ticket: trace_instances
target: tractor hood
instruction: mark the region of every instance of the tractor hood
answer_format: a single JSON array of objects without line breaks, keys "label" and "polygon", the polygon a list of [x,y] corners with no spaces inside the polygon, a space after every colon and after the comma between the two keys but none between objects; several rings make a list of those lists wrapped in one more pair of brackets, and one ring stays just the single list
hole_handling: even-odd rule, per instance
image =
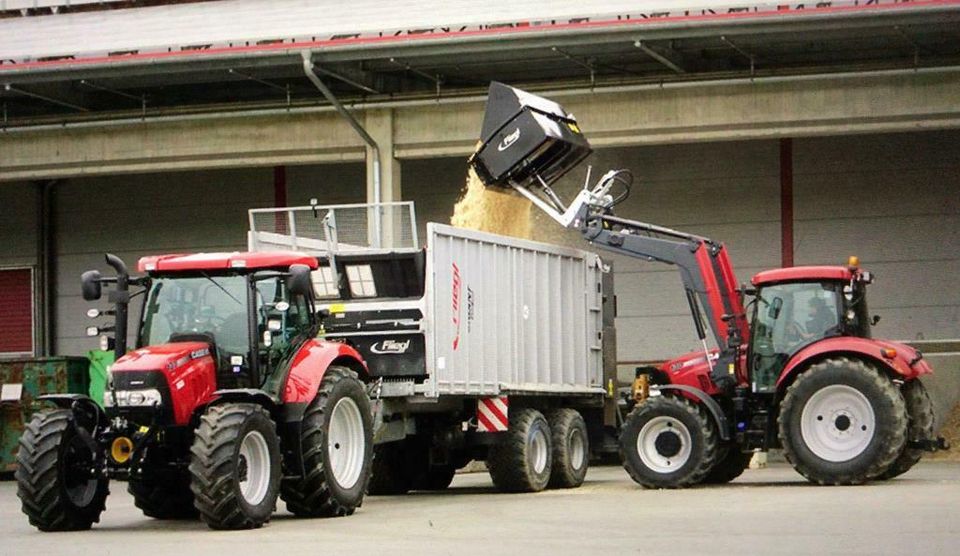
[{"label": "tractor hood", "polygon": [[168,372],[182,367],[192,361],[210,355],[210,345],[203,342],[191,341],[163,344],[141,348],[128,353],[114,363],[111,368],[111,372],[126,371],[139,371],[156,370]]}]

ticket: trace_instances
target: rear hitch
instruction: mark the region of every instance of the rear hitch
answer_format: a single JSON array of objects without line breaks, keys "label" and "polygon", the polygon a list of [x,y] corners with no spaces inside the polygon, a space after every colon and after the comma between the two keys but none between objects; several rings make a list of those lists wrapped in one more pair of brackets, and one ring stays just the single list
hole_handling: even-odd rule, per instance
[{"label": "rear hitch", "polygon": [[935,439],[913,440],[907,441],[907,446],[912,449],[919,449],[924,451],[933,452],[950,449],[950,443],[943,437],[938,437]]}]

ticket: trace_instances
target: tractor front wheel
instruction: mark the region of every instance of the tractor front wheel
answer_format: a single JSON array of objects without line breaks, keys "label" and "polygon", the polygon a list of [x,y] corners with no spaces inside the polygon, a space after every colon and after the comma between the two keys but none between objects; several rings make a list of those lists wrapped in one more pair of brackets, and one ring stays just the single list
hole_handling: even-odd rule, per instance
[{"label": "tractor front wheel", "polygon": [[781,406],[779,418],[779,437],[785,456],[800,474],[813,482],[825,485],[842,485],[859,484],[875,478],[888,469],[902,452],[907,436],[907,412],[904,400],[894,383],[875,368],[860,360],[843,357],[823,360],[799,375],[788,389]]},{"label": "tractor front wheel", "polygon": [[201,418],[191,449],[192,459],[189,467],[192,477],[191,486],[194,496],[194,504],[204,522],[213,529],[247,529],[258,528],[268,521],[275,507],[280,481],[280,456],[279,443],[275,425],[267,411],[259,405],[248,403],[227,403],[210,407]]},{"label": "tractor front wheel", "polygon": [[99,522],[99,518],[105,507],[105,500],[108,494],[108,480],[96,473],[99,450],[89,433],[78,424],[70,410],[53,410],[36,413],[24,430],[18,445],[16,478],[18,487],[17,494],[22,503],[22,510],[28,517],[30,523],[42,531],[74,531],[90,529],[93,523]]},{"label": "tractor front wheel", "polygon": [[369,399],[363,385],[354,372],[344,367],[332,366],[325,372],[317,395],[304,414],[301,437],[302,454],[305,476],[282,481],[281,495],[289,511],[301,517],[333,517],[351,515],[361,504],[370,479],[373,450],[372,416]]},{"label": "tractor front wheel", "polygon": [[624,467],[634,481],[647,488],[684,488],[701,482],[715,464],[720,450],[717,431],[713,423],[702,407],[684,398],[661,396],[649,398],[636,406],[626,419],[620,438],[620,450]]}]

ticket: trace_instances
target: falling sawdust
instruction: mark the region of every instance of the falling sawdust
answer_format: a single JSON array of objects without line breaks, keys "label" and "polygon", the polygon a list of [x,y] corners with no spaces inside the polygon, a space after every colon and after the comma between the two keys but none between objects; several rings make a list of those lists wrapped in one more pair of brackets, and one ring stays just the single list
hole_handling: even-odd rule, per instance
[{"label": "falling sawdust", "polygon": [[474,170],[469,168],[464,191],[454,208],[451,224],[458,227],[528,239],[532,237],[531,210],[532,204],[526,199],[516,194],[487,187],[481,182]]}]

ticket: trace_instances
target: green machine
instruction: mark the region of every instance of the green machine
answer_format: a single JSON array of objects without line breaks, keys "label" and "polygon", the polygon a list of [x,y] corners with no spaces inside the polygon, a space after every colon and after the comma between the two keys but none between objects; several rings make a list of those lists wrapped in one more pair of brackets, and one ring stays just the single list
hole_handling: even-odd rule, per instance
[{"label": "green machine", "polygon": [[[34,412],[40,408],[42,403],[35,400],[39,395],[51,393],[67,393],[90,394],[90,359],[83,357],[49,357],[45,358],[25,358],[0,361],[0,435],[0,474],[14,471],[19,439],[24,428]],[[102,401],[102,384],[100,397]]]}]

